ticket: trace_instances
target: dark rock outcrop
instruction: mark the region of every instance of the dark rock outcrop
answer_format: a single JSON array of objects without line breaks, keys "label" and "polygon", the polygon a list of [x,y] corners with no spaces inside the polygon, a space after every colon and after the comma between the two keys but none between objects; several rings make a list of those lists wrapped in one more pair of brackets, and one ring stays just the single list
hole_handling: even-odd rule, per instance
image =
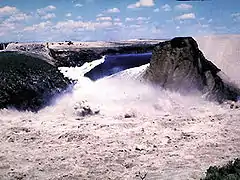
[{"label": "dark rock outcrop", "polygon": [[94,60],[100,59],[102,57],[100,53],[98,53],[98,51],[90,49],[72,50],[65,50],[67,51],[49,49],[50,51],[50,55],[54,60],[54,65],[57,67],[70,67],[81,66],[86,62],[90,62]]},{"label": "dark rock outcrop", "polygon": [[84,76],[89,78],[92,80],[96,80],[102,78],[106,76],[110,76],[111,75],[129,68],[138,67],[145,64],[149,63],[151,58],[151,53],[146,53],[142,54],[128,54],[105,56],[105,61],[101,64],[95,67],[84,75]]},{"label": "dark rock outcrop", "polygon": [[210,166],[207,170],[206,175],[206,177],[200,180],[239,180],[240,178],[240,159],[238,159],[238,158],[233,161],[229,161],[228,164],[224,165],[221,167],[214,166]]},{"label": "dark rock outcrop", "polygon": [[0,43],[0,50],[5,50],[7,46],[9,43]]},{"label": "dark rock outcrop", "polygon": [[63,76],[57,68],[44,61],[43,60],[15,52],[2,52],[0,55],[0,109],[4,108],[11,107],[15,108],[19,110],[24,110],[37,111],[46,105],[50,102],[51,98],[67,89],[71,82],[71,81]]},{"label": "dark rock outcrop", "polygon": [[220,69],[216,67],[213,63],[206,59],[203,54],[199,49],[197,43],[193,38],[189,37],[177,37],[171,40],[163,42],[158,44],[153,51],[152,58],[150,62],[150,65],[144,74],[144,78],[154,83],[158,84],[164,88],[175,90],[185,93],[196,90],[200,91],[207,96],[208,99],[212,100],[216,100],[220,102],[227,100],[231,100],[236,101],[240,93],[239,89],[229,82],[226,82],[222,77],[222,73]]},{"label": "dark rock outcrop", "polygon": [[123,46],[109,47],[101,47],[95,48],[97,47],[88,48],[84,48],[73,50],[63,50],[49,49],[50,51],[50,56],[54,59],[54,63],[53,64],[58,67],[62,67],[81,66],[86,62],[91,62],[100,58],[105,55],[129,54],[134,54],[147,53],[152,52],[153,48],[154,49],[155,45],[151,44],[141,44],[137,45],[127,45]]}]

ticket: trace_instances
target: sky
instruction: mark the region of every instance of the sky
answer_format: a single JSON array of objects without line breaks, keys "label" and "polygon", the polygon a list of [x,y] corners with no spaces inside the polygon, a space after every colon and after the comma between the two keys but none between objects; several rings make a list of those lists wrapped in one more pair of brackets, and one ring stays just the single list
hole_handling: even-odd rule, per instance
[{"label": "sky", "polygon": [[240,34],[240,0],[216,0],[196,1],[156,0],[0,0],[0,42],[4,42],[15,41],[19,42],[58,41],[108,41],[134,39],[166,39],[178,36],[197,36],[213,34]]}]

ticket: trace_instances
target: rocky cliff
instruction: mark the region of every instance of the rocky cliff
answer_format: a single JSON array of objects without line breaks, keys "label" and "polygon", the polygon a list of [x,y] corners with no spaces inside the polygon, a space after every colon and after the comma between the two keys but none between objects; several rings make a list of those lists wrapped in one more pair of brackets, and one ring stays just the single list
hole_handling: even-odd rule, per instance
[{"label": "rocky cliff", "polygon": [[14,52],[1,52],[0,55],[0,109],[5,108],[11,107],[15,108],[19,110],[24,110],[37,111],[49,103],[51,99],[56,95],[63,92],[68,88],[70,84],[70,80],[64,77],[62,73],[55,67],[48,63],[40,59],[25,55]]},{"label": "rocky cliff", "polygon": [[0,43],[0,50],[5,50],[7,46],[9,43]]},{"label": "rocky cliff", "polygon": [[117,47],[119,46],[107,47],[102,47],[84,48],[73,50],[61,51],[63,50],[50,49],[50,53],[51,57],[55,60],[55,65],[58,67],[65,66],[63,67],[77,66],[81,66],[86,62],[90,62],[94,60],[100,59],[102,56],[107,55],[125,54],[136,53],[134,54],[151,52],[155,46],[156,45],[145,44],[143,45],[131,45],[123,46]]},{"label": "rocky cliff", "polygon": [[141,53],[145,53],[152,52],[155,46],[161,40],[153,40],[151,41],[137,41],[115,42],[92,42],[60,43],[12,43],[8,45],[7,51],[19,51],[27,54],[31,56],[43,59],[49,63],[57,67],[69,67],[82,66],[86,62],[90,62],[101,58],[102,56],[107,55],[125,54],[136,53],[136,54]]},{"label": "rocky cliff", "polygon": [[206,59],[201,51],[199,50],[197,42],[191,37],[177,37],[169,41],[161,42],[154,48],[150,65],[144,74],[144,78],[165,88],[179,91],[183,93],[187,93],[198,90],[199,91],[206,95],[207,98],[211,100],[216,100],[220,102],[227,100],[232,100],[236,101],[240,95],[240,91],[236,86],[231,83],[227,81],[220,69],[215,66],[212,62]]}]

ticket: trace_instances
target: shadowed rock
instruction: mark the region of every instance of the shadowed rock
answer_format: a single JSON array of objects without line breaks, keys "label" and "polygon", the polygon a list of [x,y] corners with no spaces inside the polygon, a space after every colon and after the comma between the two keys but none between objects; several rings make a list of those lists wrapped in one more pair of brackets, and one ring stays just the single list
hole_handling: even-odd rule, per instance
[{"label": "shadowed rock", "polygon": [[214,166],[210,166],[207,170],[206,175],[206,177],[200,180],[239,180],[240,178],[240,159],[238,159],[238,158],[233,161],[229,161],[228,164],[224,165],[221,167]]},{"label": "shadowed rock", "polygon": [[9,43],[0,43],[0,50],[5,50],[7,46]]},{"label": "shadowed rock", "polygon": [[69,85],[71,83],[70,80],[64,77],[57,68],[44,61],[40,59],[25,55],[14,52],[2,52],[0,55],[0,109],[9,107],[13,107],[19,110],[24,110],[37,111],[41,108],[49,103],[52,97],[59,93],[63,92]]},{"label": "shadowed rock", "polygon": [[133,45],[129,46],[129,45],[117,47],[119,46],[116,45],[116,47],[103,47],[95,48],[97,47],[89,48],[85,48],[73,50],[64,50],[66,51],[50,49],[50,55],[54,60],[54,65],[58,67],[82,66],[85,62],[90,62],[101,58],[102,56],[107,55],[131,54],[135,54],[150,53],[153,49],[156,46],[152,44],[142,44],[138,45]]},{"label": "shadowed rock", "polygon": [[224,73],[211,62],[206,59],[201,51],[200,51],[196,42],[193,38],[189,37],[176,37],[174,39],[160,43],[154,48],[150,65],[144,74],[144,78],[165,88],[179,91],[183,93],[187,93],[191,91],[200,91],[205,94],[208,99],[212,100],[216,100],[220,102],[227,100],[231,100],[236,101],[240,93],[239,89],[225,79]]}]

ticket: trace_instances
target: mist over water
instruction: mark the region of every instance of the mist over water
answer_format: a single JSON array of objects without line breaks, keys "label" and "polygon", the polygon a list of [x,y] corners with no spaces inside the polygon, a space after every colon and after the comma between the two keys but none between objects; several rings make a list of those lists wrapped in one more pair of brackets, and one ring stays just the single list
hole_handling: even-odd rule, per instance
[{"label": "mist over water", "polygon": [[[110,77],[104,78],[95,82],[83,76],[75,68],[69,68],[66,73],[66,68],[64,68],[66,75],[71,74],[70,78],[74,77],[74,78],[78,79],[78,83],[73,87],[72,92],[56,98],[52,105],[43,109],[36,114],[29,112],[19,112],[12,110],[2,110],[1,114],[6,117],[6,114],[13,116],[15,118],[29,118],[28,116],[34,117],[34,119],[43,118],[56,118],[59,116],[63,116],[69,120],[74,119],[77,117],[74,106],[85,99],[91,108],[96,108],[100,110],[100,115],[104,116],[104,121],[113,121],[112,118],[116,118],[123,116],[127,113],[131,113],[138,117],[156,117],[166,115],[186,117],[203,117],[214,114],[216,111],[224,113],[226,110],[214,103],[205,101],[200,94],[191,94],[184,96],[176,92],[167,91],[157,87],[152,87],[151,85],[142,83],[137,80],[128,80],[132,77],[128,77],[125,81],[121,74]],[[137,68],[129,69],[132,74],[128,75],[133,77],[138,74],[141,67]],[[126,73],[122,73],[126,78]]]},{"label": "mist over water", "polygon": [[[101,114],[107,117],[113,117],[131,112],[139,116],[160,116],[164,115],[185,116],[205,116],[212,114],[216,111],[225,111],[222,107],[215,103],[206,101],[201,95],[201,93],[194,93],[182,96],[180,93],[161,89],[160,87],[154,87],[149,84],[145,84],[139,81],[139,79],[144,71],[148,64],[142,66],[129,69],[126,70],[108,77],[103,78],[94,82],[83,75],[95,68],[104,63],[106,59],[105,56],[100,59],[89,63],[85,63],[82,67],[63,67],[59,68],[64,75],[78,82],[73,87],[71,92],[55,98],[52,105],[43,109],[36,114],[29,112],[17,112],[14,110],[1,110],[1,114],[12,113],[15,117],[17,113],[22,116],[24,114],[30,114],[43,117],[45,113],[53,118],[59,115],[59,112],[67,118],[75,118],[75,113],[74,106],[81,101],[86,100],[89,106],[95,108],[99,108]],[[150,54],[146,54],[145,57],[150,57]],[[117,71],[122,69],[116,66],[115,68],[119,68]]]},{"label": "mist over water", "polygon": [[[186,179],[186,177],[197,177],[193,179],[200,179],[210,165],[220,165],[239,156],[239,109],[230,109],[229,105],[219,104],[205,100],[199,92],[184,95],[142,82],[142,76],[149,64],[125,70],[109,76],[93,81],[83,75],[106,61],[104,57],[93,62],[85,64],[81,67],[63,67],[59,68],[64,75],[76,81],[70,92],[58,96],[53,100],[51,105],[44,108],[37,113],[29,112],[21,112],[11,109],[0,110],[1,134],[3,158],[2,164],[11,164],[16,172],[24,173],[28,177],[41,177],[61,179],[63,177],[73,177],[77,179],[84,177],[99,177],[100,179],[117,177],[129,179],[136,179],[136,172],[146,172],[149,179]],[[212,58],[208,58],[225,71],[220,76],[237,82],[239,78],[234,69],[231,73],[227,66],[235,64],[238,70],[239,56],[231,55],[232,59],[228,61],[216,58],[214,51],[210,51]],[[99,109],[101,113],[82,117],[78,115],[76,106],[83,101],[92,109]],[[204,48],[204,44],[200,43],[200,49]],[[210,46],[215,48],[219,44],[213,44]],[[130,114],[131,118],[126,118],[125,114]],[[127,165],[132,168],[123,168]]]}]

